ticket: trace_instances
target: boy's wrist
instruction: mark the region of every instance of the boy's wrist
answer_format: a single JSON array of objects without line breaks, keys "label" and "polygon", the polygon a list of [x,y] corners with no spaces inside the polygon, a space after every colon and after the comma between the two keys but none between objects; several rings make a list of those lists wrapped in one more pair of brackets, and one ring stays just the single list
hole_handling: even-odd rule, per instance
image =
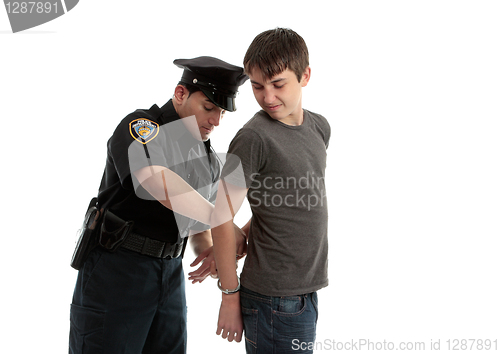
[{"label": "boy's wrist", "polygon": [[240,303],[240,296],[238,291],[237,293],[231,294],[230,295],[222,293],[222,303],[229,305],[235,305]]}]

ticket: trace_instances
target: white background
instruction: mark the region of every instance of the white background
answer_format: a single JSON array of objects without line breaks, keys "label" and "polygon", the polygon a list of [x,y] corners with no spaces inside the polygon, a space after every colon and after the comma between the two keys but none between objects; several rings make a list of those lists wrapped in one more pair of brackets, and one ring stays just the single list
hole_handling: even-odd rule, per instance
[{"label": "white background", "polygon": [[[0,96],[2,166],[1,261],[1,353],[67,353],[70,302],[77,274],[69,265],[76,234],[90,198],[97,193],[106,157],[106,143],[118,122],[132,110],[164,104],[171,96],[182,71],[172,64],[173,59],[210,55],[241,66],[245,50],[259,32],[280,26],[292,28],[304,37],[309,47],[312,79],[304,91],[303,107],[324,115],[331,124],[332,134],[328,151],[327,183],[329,210],[329,287],[319,291],[320,313],[317,341],[425,342],[429,352],[431,341],[441,340],[441,350],[446,349],[446,339],[500,339],[499,306],[500,116],[500,4],[495,1],[256,1],[246,2],[224,1],[81,1],[73,10],[58,19],[24,32],[12,34],[6,12],[0,9]],[[217,349],[219,353],[244,353],[244,344],[228,343],[215,335],[220,295],[212,278],[201,285],[187,284],[189,333],[188,353]],[[258,109],[248,83],[240,91],[237,112],[228,114],[211,139],[218,152],[225,152],[232,136]],[[184,262],[186,273],[194,256],[187,252]],[[237,218],[242,224],[249,216],[247,209]]]}]

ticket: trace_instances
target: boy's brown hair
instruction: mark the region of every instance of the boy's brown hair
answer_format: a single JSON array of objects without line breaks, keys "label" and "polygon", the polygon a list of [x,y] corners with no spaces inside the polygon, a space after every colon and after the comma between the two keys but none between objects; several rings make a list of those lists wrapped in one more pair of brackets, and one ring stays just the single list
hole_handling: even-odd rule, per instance
[{"label": "boy's brown hair", "polygon": [[246,74],[251,73],[254,68],[259,68],[266,78],[271,78],[288,69],[292,70],[296,75],[299,82],[301,81],[302,75],[309,64],[309,56],[306,44],[302,37],[292,30],[284,28],[278,28],[263,32],[256,37],[250,45],[245,55],[243,64]]}]

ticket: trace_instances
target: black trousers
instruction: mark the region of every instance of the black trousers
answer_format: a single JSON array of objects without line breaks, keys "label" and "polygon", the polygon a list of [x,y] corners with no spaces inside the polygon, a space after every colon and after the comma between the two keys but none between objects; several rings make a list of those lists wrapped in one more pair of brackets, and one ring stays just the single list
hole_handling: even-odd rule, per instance
[{"label": "black trousers", "polygon": [[142,255],[120,248],[114,254],[99,248],[92,251],[83,268],[79,271],[71,308],[71,314],[69,353],[73,354],[88,353],[102,353],[109,354],[128,353],[132,354],[147,353],[185,353],[187,340],[186,321],[187,314],[184,277],[181,258],[175,259],[160,259]]}]

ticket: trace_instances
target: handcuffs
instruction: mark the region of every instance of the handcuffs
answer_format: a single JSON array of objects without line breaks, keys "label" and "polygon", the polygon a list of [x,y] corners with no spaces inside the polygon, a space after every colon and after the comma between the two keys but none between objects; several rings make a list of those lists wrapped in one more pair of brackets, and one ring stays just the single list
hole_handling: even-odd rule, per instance
[{"label": "handcuffs", "polygon": [[229,295],[237,293],[240,289],[240,279],[237,275],[238,284],[236,288],[234,289],[226,289],[222,288],[220,280],[220,278],[217,283],[218,287],[224,294]]}]

